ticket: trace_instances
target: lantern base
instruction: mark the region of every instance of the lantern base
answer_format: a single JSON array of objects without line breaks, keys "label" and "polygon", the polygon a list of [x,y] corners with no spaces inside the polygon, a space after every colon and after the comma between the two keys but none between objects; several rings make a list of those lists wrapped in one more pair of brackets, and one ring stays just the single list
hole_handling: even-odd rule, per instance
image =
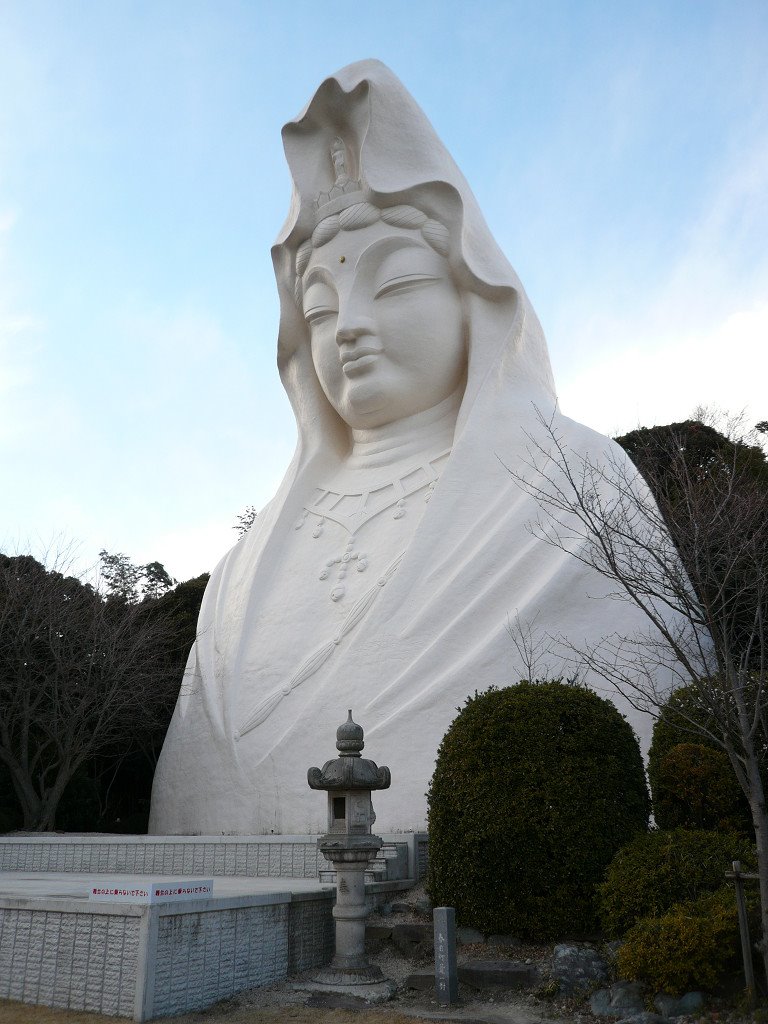
[{"label": "lantern base", "polygon": [[364,985],[380,983],[385,980],[383,973],[379,967],[370,964],[349,967],[332,964],[328,967],[323,969],[313,976],[313,980],[322,984],[339,985],[353,985],[360,984]]},{"label": "lantern base", "polygon": [[395,993],[397,987],[394,982],[384,977],[379,968],[371,966],[359,971],[340,970],[330,967],[323,969],[304,981],[294,983],[293,988],[299,991],[304,991],[314,994],[327,994],[353,996],[371,1004],[385,1002],[391,999]]}]

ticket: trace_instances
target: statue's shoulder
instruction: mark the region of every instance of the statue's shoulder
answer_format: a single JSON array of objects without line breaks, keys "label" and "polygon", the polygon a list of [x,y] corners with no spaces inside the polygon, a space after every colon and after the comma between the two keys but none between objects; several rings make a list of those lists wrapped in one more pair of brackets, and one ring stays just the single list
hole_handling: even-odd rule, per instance
[{"label": "statue's shoulder", "polygon": [[222,590],[229,587],[245,573],[247,565],[253,560],[254,552],[263,542],[263,529],[273,502],[269,502],[254,518],[252,525],[232,546],[219,561],[211,574],[205,593],[205,600],[215,599]]},{"label": "statue's shoulder", "polygon": [[579,456],[593,463],[598,464],[609,462],[622,466],[629,464],[633,465],[625,451],[611,438],[581,423],[559,413],[555,425],[563,438],[567,447]]}]

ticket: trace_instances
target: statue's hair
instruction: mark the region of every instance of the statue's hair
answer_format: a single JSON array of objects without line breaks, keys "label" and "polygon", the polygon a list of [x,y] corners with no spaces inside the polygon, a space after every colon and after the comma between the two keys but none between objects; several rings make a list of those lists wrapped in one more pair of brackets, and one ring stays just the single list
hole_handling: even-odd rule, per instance
[{"label": "statue's hair", "polygon": [[449,252],[449,230],[441,223],[431,218],[413,206],[401,205],[381,209],[366,201],[348,207],[337,214],[330,215],[318,223],[311,236],[298,247],[295,259],[296,274],[295,291],[296,302],[300,305],[302,296],[302,278],[310,259],[313,250],[321,247],[334,238],[341,230],[354,230],[368,226],[382,220],[393,227],[420,230],[423,238],[440,256],[447,257]]}]

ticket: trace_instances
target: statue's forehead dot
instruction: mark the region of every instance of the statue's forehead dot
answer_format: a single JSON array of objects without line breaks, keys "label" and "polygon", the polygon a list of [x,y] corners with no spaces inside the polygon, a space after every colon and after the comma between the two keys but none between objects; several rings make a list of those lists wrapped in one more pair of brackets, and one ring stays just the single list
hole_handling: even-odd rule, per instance
[{"label": "statue's forehead dot", "polygon": [[346,262],[346,257],[343,255],[342,254],[339,258],[339,262],[342,264]]}]

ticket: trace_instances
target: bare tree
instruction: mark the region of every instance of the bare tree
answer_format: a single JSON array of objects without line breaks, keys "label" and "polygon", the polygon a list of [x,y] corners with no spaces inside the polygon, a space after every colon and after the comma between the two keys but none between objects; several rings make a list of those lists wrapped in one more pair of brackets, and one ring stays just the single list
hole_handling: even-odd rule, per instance
[{"label": "bare tree", "polygon": [[[612,634],[594,646],[582,646],[563,636],[556,641],[588,670],[611,682],[635,707],[656,714],[674,714],[679,728],[708,738],[725,751],[750,808],[756,844],[762,915],[761,953],[768,977],[768,814],[761,766],[768,744],[765,690],[768,679],[768,463],[752,438],[714,440],[699,431],[715,432],[711,426],[689,423],[639,432],[633,455],[645,479],[618,448],[593,457],[569,450],[553,423],[540,418],[537,436],[530,436],[525,470],[511,474],[522,489],[536,499],[542,514],[529,527],[536,536],[579,559],[609,582],[614,598],[631,602],[643,613],[648,628],[631,635]],[[669,679],[689,687],[693,702],[668,710]]]},{"label": "bare tree", "polygon": [[115,749],[132,733],[151,726],[159,712],[164,714],[167,702],[162,653],[171,641],[164,619],[141,605],[106,599],[79,578],[48,570],[31,556],[0,556],[0,761],[6,766],[23,813],[23,828],[37,830],[53,829],[59,800],[78,769],[96,754]]},{"label": "bare tree", "polygon": [[239,541],[243,538],[253,526],[258,516],[258,512],[255,506],[249,505],[242,512],[237,515],[235,524],[233,527],[237,532]]}]

